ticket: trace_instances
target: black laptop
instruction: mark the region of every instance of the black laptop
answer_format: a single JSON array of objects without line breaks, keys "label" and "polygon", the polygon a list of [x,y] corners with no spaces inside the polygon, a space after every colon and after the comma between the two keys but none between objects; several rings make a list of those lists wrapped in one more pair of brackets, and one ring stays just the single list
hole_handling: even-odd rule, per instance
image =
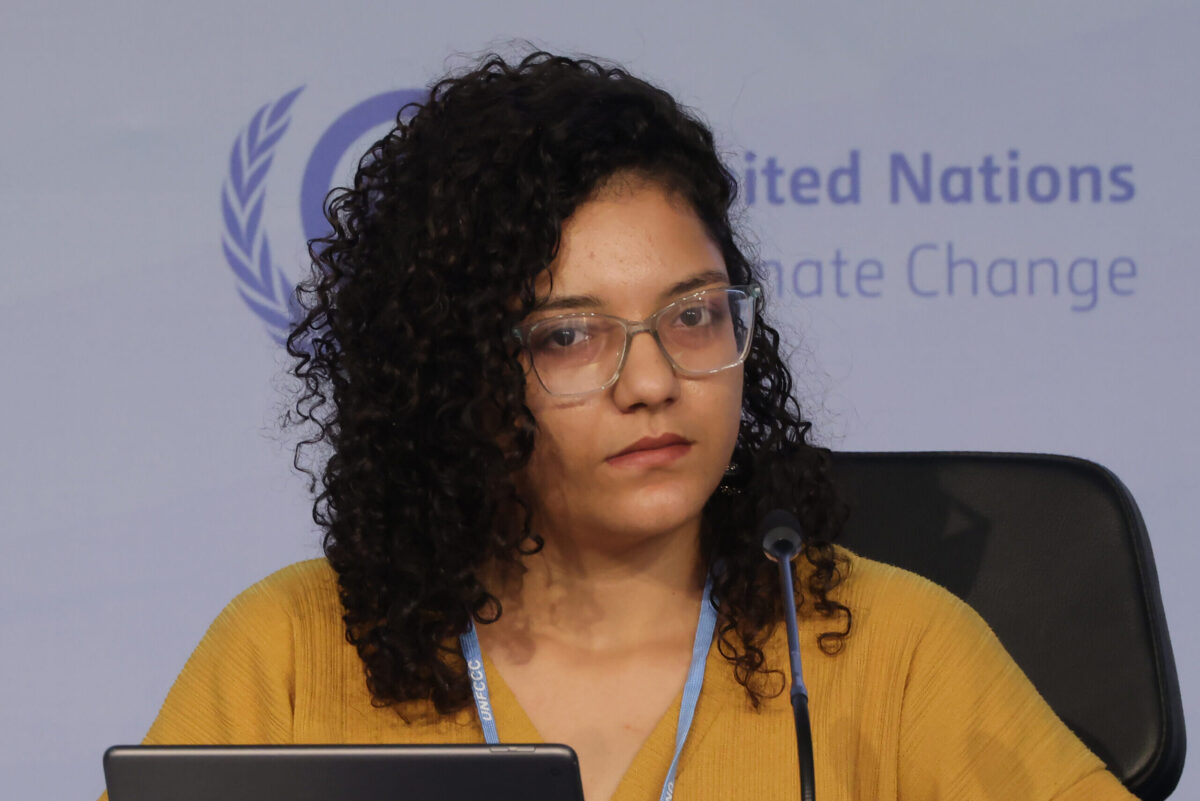
[{"label": "black laptop", "polygon": [[282,746],[113,746],[103,756],[109,801],[359,801],[583,801],[577,756],[568,746],[551,744],[513,745]]}]

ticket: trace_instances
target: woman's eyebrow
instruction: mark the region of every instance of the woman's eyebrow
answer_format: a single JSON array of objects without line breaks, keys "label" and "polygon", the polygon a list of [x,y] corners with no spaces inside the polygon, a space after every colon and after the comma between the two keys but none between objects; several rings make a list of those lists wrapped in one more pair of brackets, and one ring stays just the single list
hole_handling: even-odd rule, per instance
[{"label": "woman's eyebrow", "polygon": [[675,284],[663,292],[660,296],[663,300],[669,300],[674,297],[706,286],[715,283],[728,283],[729,279],[725,272],[717,270],[710,270],[693,276]]},{"label": "woman's eyebrow", "polygon": [[[678,296],[714,283],[727,283],[729,279],[723,271],[710,270],[695,275],[674,284],[659,295],[666,302]],[[535,307],[535,311],[542,312],[581,309],[596,309],[603,306],[601,299],[594,295],[583,294],[562,296],[546,300]]]},{"label": "woman's eyebrow", "polygon": [[534,310],[539,312],[564,310],[580,308],[598,308],[603,305],[601,300],[593,295],[569,295],[546,300],[537,304]]}]

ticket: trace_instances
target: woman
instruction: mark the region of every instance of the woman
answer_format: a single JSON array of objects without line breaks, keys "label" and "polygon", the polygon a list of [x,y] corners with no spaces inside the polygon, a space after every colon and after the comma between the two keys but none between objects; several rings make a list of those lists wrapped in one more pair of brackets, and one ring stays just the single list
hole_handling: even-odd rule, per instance
[{"label": "woman", "polygon": [[[828,478],[828,453],[809,444],[774,330],[765,323],[755,275],[729,220],[736,182],[718,161],[710,132],[670,96],[616,68],[536,53],[514,66],[497,57],[434,86],[430,101],[370,150],[350,187],[328,204],[333,234],[313,244],[315,270],[301,295],[308,313],[288,341],[303,388],[292,419],[314,427],[302,446],[325,447],[313,517],[325,528],[326,558],[289,567],[240,595],[215,622],[180,676],[147,738],[148,743],[481,742],[485,732],[474,698],[484,676],[500,740],[565,742],[576,748],[588,801],[656,799],[671,780],[680,799],[781,798],[798,796],[791,708],[783,691],[787,657],[773,566],[763,559],[756,521],[771,507],[792,508],[806,530],[797,594],[820,799],[1132,798],[1054,716],[976,614],[927,581],[832,546],[843,516]],[[690,664],[703,683],[681,753],[674,748]]]}]

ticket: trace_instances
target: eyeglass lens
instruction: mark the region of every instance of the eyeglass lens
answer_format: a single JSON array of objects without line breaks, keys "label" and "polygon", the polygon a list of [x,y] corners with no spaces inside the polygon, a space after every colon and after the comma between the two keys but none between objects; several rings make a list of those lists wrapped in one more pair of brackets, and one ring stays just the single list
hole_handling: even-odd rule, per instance
[{"label": "eyeglass lens", "polygon": [[[656,326],[659,342],[676,369],[684,373],[703,374],[734,366],[744,358],[754,315],[754,299],[742,289],[714,289],[673,303],[657,315]],[[557,395],[581,394],[602,388],[614,379],[626,347],[626,327],[620,320],[606,316],[568,315],[533,327],[529,332],[528,348],[536,371],[547,391]]]}]

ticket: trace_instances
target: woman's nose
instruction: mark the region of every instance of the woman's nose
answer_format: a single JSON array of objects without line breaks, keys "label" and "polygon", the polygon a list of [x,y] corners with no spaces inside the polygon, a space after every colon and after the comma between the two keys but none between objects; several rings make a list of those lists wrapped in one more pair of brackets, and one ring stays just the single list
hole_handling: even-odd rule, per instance
[{"label": "woman's nose", "polygon": [[621,374],[614,386],[614,400],[622,409],[631,409],[640,406],[655,406],[671,402],[678,397],[680,386],[678,376],[653,335],[649,332],[640,332],[632,337]]}]

